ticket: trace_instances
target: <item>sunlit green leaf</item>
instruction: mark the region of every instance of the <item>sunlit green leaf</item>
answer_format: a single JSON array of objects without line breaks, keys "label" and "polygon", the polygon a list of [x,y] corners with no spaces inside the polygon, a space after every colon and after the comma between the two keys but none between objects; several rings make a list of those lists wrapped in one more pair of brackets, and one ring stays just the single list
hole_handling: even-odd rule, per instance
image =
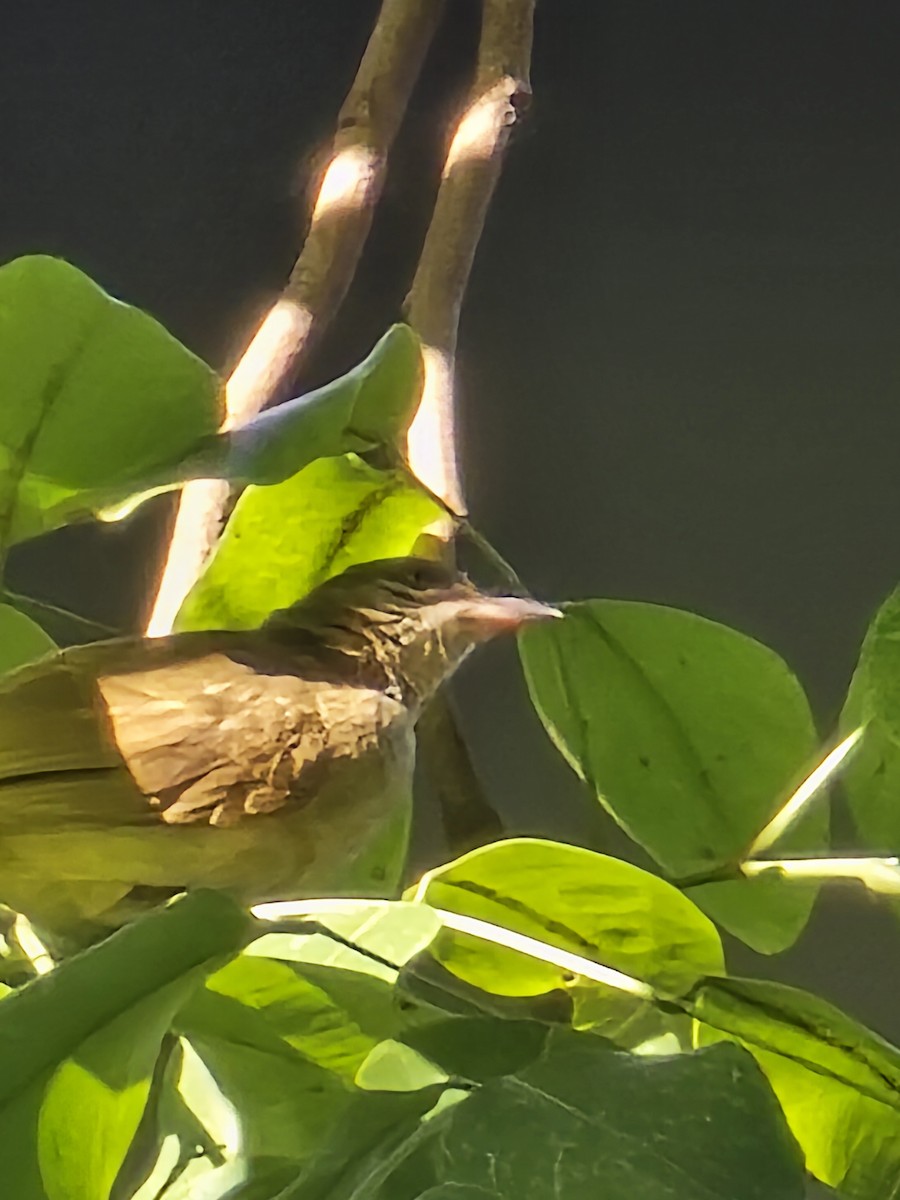
[{"label": "sunlit green leaf", "polygon": [[0,408],[0,548],[91,511],[115,490],[134,491],[132,484],[179,460],[202,438],[217,429],[222,413],[220,384],[216,374],[147,315],[114,299],[73,266],[43,255],[17,259],[0,269],[0,378],[4,382]]},{"label": "sunlit green leaf", "polygon": [[[368,1113],[380,1128],[376,1099],[362,1103],[357,1077],[383,1046],[381,1066],[375,1066],[363,1088],[421,1089],[443,1078],[442,1073],[393,1038],[406,1025],[409,1015],[394,995],[392,983],[377,974],[301,960],[304,950],[319,958],[316,938],[277,934],[259,939],[251,954],[242,955],[211,977],[180,1011],[176,1025],[203,1061],[224,1096],[241,1116],[240,1161],[248,1186],[298,1171],[317,1179],[340,1152],[351,1147],[332,1145],[332,1133],[349,1113]],[[422,1070],[413,1078],[402,1055],[418,1058]],[[340,946],[345,961],[372,961]],[[281,960],[264,956],[265,948],[281,950]],[[428,1108],[438,1096],[432,1087]],[[402,1112],[420,1110],[418,1102]]]},{"label": "sunlit green leaf", "polygon": [[[400,901],[350,901],[346,908],[320,912],[315,921],[324,928],[322,932],[309,932],[308,922],[296,933],[288,932],[266,933],[248,947],[247,955],[259,954],[276,959],[281,958],[292,962],[342,968],[351,972],[371,974],[393,984],[399,968],[431,943],[441,928],[440,919],[427,905]],[[328,936],[327,929],[336,932],[343,942]]]},{"label": "sunlit green leaf", "polygon": [[16,1200],[92,1200],[107,1195],[136,1128],[147,1097],[150,1078],[162,1038],[179,1006],[221,957],[235,953],[250,933],[251,921],[228,897],[199,891],[128,926],[102,944],[74,958],[0,1001],[0,1143],[5,1147],[3,1181]]},{"label": "sunlit green leaf", "polygon": [[[577,847],[531,839],[512,839],[475,850],[426,876],[417,894],[431,906],[493,923],[572,952],[672,993],[683,991],[703,975],[723,970],[722,946],[712,922],[676,888],[630,864]],[[431,950],[446,968],[475,986],[504,995],[535,995],[568,984],[569,974],[555,966],[464,934],[443,931]]]},{"label": "sunlit green leaf", "polygon": [[286,607],[327,579],[357,562],[408,555],[423,529],[442,513],[424,493],[413,488],[399,471],[380,471],[368,466],[354,455],[320,459],[285,481],[269,487],[247,487],[237,504],[212,560],[184,602],[176,623],[179,629],[257,627],[274,608]]},{"label": "sunlit green leaf", "polygon": [[405,1042],[389,1039],[377,1044],[360,1066],[355,1077],[356,1084],[363,1089],[390,1092],[414,1091],[445,1083],[449,1077],[443,1070]]},{"label": "sunlit green leaf", "polygon": [[752,1052],[770,1080],[813,1174],[854,1200],[871,1200],[892,1194],[900,1183],[900,1050],[815,995],[765,980],[711,980],[699,989],[692,1005],[699,1022],[698,1037],[703,1044],[730,1036]]},{"label": "sunlit green leaf", "polygon": [[246,1030],[256,1029],[260,1049],[280,1049],[281,1041],[306,1059],[347,1080],[352,1080],[357,1069],[378,1042],[397,1033],[400,1020],[390,985],[371,975],[308,964],[295,964],[244,954],[211,977],[204,990],[195,995],[179,1019],[179,1028],[188,1033],[220,1031],[219,1018],[229,1027],[230,1014],[238,1015],[237,1004],[260,1019],[243,1023]]},{"label": "sunlit green leaf", "polygon": [[[565,620],[533,625],[519,640],[532,699],[553,741],[614,817],[674,878],[684,879],[714,871],[742,855],[814,763],[816,736],[807,700],[795,677],[779,657],[759,643],[731,629],[686,612],[644,603],[596,600],[567,606]],[[691,896],[726,927],[756,949],[770,954],[791,944],[807,922],[816,888],[762,878],[717,883],[692,890]],[[826,845],[828,817],[822,801],[814,804],[778,844],[778,852],[818,852]]]}]

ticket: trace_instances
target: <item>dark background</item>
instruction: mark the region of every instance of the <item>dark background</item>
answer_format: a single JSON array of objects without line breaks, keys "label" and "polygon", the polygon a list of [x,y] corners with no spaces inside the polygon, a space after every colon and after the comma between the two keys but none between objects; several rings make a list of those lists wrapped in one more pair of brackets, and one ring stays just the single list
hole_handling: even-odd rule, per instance
[{"label": "dark background", "polygon": [[[461,345],[463,456],[473,517],[540,596],[623,596],[680,605],[741,628],[782,652],[806,684],[826,735],[832,728],[867,619],[900,573],[898,443],[900,439],[900,5],[836,0],[544,0],[538,10],[532,115],[513,145],[482,243],[464,315]],[[196,352],[226,370],[282,284],[303,236],[311,186],[379,5],[373,0],[131,0],[126,4],[54,2],[29,6],[0,1],[0,262],[30,251],[63,255],[119,296],[152,312]],[[306,388],[348,368],[397,315],[430,211],[447,120],[463,96],[475,43],[477,7],[471,0],[448,0],[448,15],[401,136],[376,225],[358,280],[338,322],[297,381]],[[485,783],[513,829],[608,845],[608,826],[547,743],[528,707],[510,648],[474,663],[457,688]],[[118,528],[64,530],[16,552],[10,583],[122,628],[134,626],[151,590],[169,509],[163,500]],[[732,961],[821,991],[890,1036],[899,1037],[897,931],[884,910],[849,890],[823,900],[801,945],[773,963],[733,949]]]}]

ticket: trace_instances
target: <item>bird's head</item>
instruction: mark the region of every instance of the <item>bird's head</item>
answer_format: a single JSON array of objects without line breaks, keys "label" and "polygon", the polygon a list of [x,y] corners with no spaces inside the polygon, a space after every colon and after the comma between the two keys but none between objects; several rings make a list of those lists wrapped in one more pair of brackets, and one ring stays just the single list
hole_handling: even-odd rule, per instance
[{"label": "bird's head", "polygon": [[417,707],[425,702],[475,646],[534,621],[561,616],[558,610],[531,599],[482,593],[463,575],[439,563],[417,557],[377,561],[356,565],[320,585],[295,605],[271,615],[266,628],[282,635],[293,630],[312,637],[322,646],[349,656],[384,673],[403,690],[405,700]]}]

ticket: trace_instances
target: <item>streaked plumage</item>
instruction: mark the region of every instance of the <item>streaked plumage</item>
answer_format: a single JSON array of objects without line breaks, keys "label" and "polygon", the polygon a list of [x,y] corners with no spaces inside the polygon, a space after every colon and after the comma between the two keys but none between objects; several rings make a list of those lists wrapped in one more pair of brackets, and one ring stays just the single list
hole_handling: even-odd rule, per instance
[{"label": "streaked plumage", "polygon": [[354,567],[253,631],[188,633],[157,640],[123,639],[68,650],[0,680],[0,899],[55,934],[82,940],[174,892],[193,886],[225,887],[249,903],[304,894],[385,894],[397,884],[408,827],[416,716],[435,689],[478,642],[552,611],[528,601],[482,597],[469,583],[424,560],[401,560]]}]

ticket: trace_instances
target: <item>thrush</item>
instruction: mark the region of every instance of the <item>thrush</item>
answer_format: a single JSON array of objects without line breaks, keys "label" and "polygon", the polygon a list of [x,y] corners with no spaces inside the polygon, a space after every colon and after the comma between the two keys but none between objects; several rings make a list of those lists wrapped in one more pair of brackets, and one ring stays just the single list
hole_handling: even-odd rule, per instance
[{"label": "thrush", "polygon": [[291,607],[274,613],[256,630],[182,633],[159,639],[125,638],[68,649],[0,679],[0,899],[61,943],[81,944],[178,891],[201,886],[225,889],[247,904],[312,895],[389,895],[400,879],[410,824],[415,720],[441,683],[477,645],[557,612],[534,600],[483,594],[462,576],[428,560],[404,559],[358,565],[324,583]]}]

